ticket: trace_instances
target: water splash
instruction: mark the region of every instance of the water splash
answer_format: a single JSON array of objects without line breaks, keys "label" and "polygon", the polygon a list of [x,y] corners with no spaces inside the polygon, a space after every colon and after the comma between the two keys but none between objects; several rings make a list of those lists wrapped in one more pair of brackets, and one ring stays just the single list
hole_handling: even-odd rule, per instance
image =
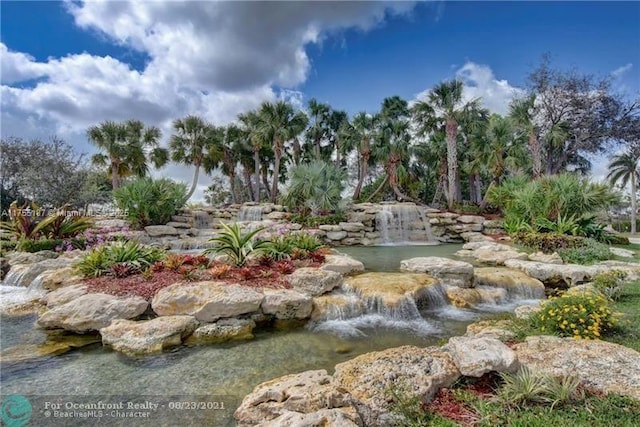
[{"label": "water splash", "polygon": [[21,264],[12,266],[6,275],[2,282],[2,285],[8,287],[24,287],[28,285],[28,283],[23,283],[23,280],[26,274],[31,267],[31,265],[27,264]]},{"label": "water splash", "polygon": [[252,221],[254,222],[262,220],[262,214],[263,214],[261,206],[242,206],[239,211],[238,216],[238,221]]},{"label": "water splash", "polygon": [[430,225],[424,213],[424,210],[412,203],[383,205],[381,210],[376,215],[376,229],[379,233],[383,244],[404,244],[420,242],[434,243],[436,242],[431,231]]}]

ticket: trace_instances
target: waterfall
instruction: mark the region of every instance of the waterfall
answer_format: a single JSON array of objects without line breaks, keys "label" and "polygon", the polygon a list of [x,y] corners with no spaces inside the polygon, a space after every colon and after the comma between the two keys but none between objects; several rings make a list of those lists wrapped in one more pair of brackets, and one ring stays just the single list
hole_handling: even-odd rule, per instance
[{"label": "waterfall", "polygon": [[51,271],[46,271],[38,275],[31,283],[27,284],[23,283],[25,275],[33,265],[14,265],[10,270],[5,277],[0,286],[0,311],[10,307],[27,303],[39,299],[47,293],[42,287],[43,275]]},{"label": "waterfall", "polygon": [[194,222],[193,226],[197,229],[206,229],[211,228],[212,224],[212,218],[207,212],[203,211],[194,211],[193,214]]},{"label": "waterfall", "polygon": [[376,215],[376,229],[380,235],[383,244],[403,244],[419,242],[435,242],[429,223],[424,213],[423,209],[412,203],[395,204],[383,205],[381,210]]},{"label": "waterfall", "polygon": [[238,215],[238,221],[262,221],[262,206],[247,206],[245,205],[240,208]]},{"label": "waterfall", "polygon": [[3,285],[9,287],[23,287],[29,284],[23,284],[23,279],[28,271],[32,266],[28,264],[19,264],[11,267],[2,282]]}]

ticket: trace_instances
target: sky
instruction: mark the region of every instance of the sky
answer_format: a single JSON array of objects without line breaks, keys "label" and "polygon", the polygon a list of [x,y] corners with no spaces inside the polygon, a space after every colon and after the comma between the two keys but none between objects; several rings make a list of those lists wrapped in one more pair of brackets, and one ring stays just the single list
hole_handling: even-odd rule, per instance
[{"label": "sky", "polygon": [[[393,1],[359,2],[289,1],[285,2],[143,1],[4,1],[0,2],[0,74],[1,90],[0,133],[2,137],[42,138],[61,137],[85,154],[95,152],[85,137],[86,128],[107,120],[138,119],[161,128],[165,145],[172,132],[171,121],[194,113],[220,126],[234,121],[238,114],[258,107],[264,101],[286,99],[303,108],[312,97],[350,113],[377,111],[384,97],[398,95],[410,101],[421,97],[438,82],[456,77],[466,82],[465,98],[482,97],[485,106],[497,113],[506,113],[509,101],[526,90],[527,74],[538,64],[543,53],[550,53],[553,66],[611,78],[615,89],[630,99],[640,97],[640,2],[413,2]],[[192,168],[171,164],[154,174],[191,182]],[[603,174],[605,159],[595,159],[594,176]],[[195,199],[200,199],[210,179],[203,175]]]}]

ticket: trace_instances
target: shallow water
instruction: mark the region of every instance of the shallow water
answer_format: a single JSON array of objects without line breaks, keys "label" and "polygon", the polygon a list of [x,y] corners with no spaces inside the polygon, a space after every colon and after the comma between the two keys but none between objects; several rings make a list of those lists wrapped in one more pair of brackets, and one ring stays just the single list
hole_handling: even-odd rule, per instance
[{"label": "shallow water", "polygon": [[339,251],[349,255],[363,262],[367,271],[380,272],[384,272],[399,271],[401,261],[407,259],[418,257],[427,257],[431,256],[436,257],[455,258],[454,253],[462,249],[462,244],[441,244],[439,245],[420,245],[398,246],[389,245],[381,246],[356,246],[342,247],[338,248]]}]

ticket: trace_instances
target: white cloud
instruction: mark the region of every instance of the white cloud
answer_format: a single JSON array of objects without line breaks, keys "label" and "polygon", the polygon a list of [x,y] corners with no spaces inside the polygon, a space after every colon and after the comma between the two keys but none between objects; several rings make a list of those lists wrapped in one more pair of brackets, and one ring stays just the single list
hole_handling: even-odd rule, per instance
[{"label": "white cloud", "polygon": [[503,114],[507,114],[509,104],[513,98],[525,93],[522,89],[510,85],[507,80],[498,80],[489,66],[471,62],[467,62],[461,68],[456,71],[456,77],[462,80],[465,84],[463,95],[466,101],[481,97],[483,105],[492,112]]},{"label": "white cloud", "polygon": [[[294,91],[274,91],[274,87],[293,88],[306,80],[311,65],[304,48],[310,43],[320,43],[327,34],[335,34],[347,28],[358,28],[365,31],[383,23],[388,14],[404,14],[413,10],[414,2],[174,2],[97,1],[82,3],[69,2],[65,5],[79,27],[97,33],[108,40],[147,55],[150,59],[143,70],[137,70],[115,58],[84,53],[38,61],[27,53],[10,51],[10,47],[0,42],[1,73],[2,135],[45,139],[56,133],[82,151],[92,151],[85,138],[86,128],[105,120],[121,120],[136,118],[162,129],[166,138],[171,135],[171,120],[190,114],[197,114],[217,124],[225,124],[235,119],[239,113],[257,107],[262,101],[275,99],[279,96],[301,103],[301,93]],[[156,174],[191,182],[192,169],[172,164]]]},{"label": "white cloud", "polygon": [[625,65],[618,68],[611,72],[611,75],[615,78],[619,78],[621,77],[632,69],[633,65],[632,63],[629,63]]}]

